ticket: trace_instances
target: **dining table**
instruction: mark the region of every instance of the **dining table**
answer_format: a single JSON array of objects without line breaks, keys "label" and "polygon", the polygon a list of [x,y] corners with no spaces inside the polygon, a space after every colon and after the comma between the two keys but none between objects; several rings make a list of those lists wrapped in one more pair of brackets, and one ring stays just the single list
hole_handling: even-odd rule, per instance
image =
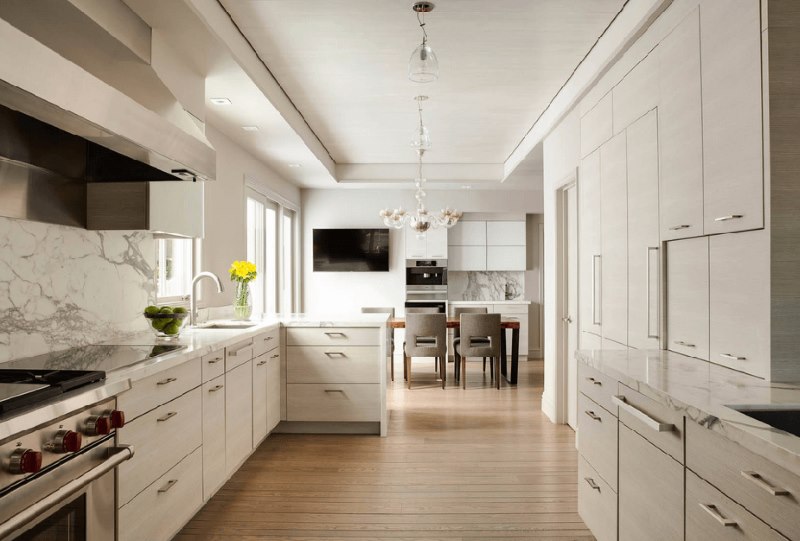
[{"label": "dining table", "polygon": [[[520,319],[508,318],[505,317],[501,319],[501,361],[500,366],[502,375],[509,384],[517,384],[518,379],[519,351]],[[392,332],[398,329],[404,329],[406,324],[405,318],[401,317],[391,317],[388,321],[388,326]],[[446,325],[448,329],[455,329],[460,327],[460,319],[456,317],[448,317],[446,321]],[[511,361],[509,370],[507,364],[507,331],[511,330]]]}]

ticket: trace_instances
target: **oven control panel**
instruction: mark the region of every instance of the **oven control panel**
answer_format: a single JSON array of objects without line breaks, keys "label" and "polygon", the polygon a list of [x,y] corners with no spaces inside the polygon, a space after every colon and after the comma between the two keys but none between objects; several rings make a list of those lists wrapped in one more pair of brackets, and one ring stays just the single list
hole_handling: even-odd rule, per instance
[{"label": "oven control panel", "polygon": [[94,442],[107,436],[125,424],[124,413],[115,409],[116,401],[112,398],[79,412],[70,415],[50,424],[45,425],[23,435],[7,441],[0,445],[0,492],[28,476],[33,475],[57,462],[61,461],[89,446]]}]

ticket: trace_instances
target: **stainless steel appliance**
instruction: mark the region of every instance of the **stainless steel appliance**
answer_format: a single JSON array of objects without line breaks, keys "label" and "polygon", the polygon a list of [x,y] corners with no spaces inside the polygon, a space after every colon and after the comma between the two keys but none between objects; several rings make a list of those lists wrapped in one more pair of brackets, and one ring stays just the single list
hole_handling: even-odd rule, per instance
[{"label": "stainless steel appliance", "polygon": [[183,346],[120,346],[109,345],[83,347],[0,364],[0,540],[58,539],[68,541],[113,541],[116,537],[115,468],[133,455],[133,448],[116,444],[116,430],[125,424],[125,414],[116,409],[116,396],[131,387],[127,378],[117,378],[111,383],[105,382],[106,372],[114,370],[117,375],[128,366],[146,362]]},{"label": "stainless steel appliance", "polygon": [[406,297],[405,308],[411,308],[416,307],[420,308],[435,307],[442,313],[446,313],[447,289],[447,260],[414,260],[406,260]]}]

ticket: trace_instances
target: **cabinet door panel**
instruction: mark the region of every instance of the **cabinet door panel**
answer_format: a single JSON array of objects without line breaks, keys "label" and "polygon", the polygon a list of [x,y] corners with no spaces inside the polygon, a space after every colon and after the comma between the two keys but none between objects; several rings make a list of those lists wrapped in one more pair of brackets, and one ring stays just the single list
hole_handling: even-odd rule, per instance
[{"label": "cabinet door panel", "polygon": [[426,257],[434,259],[447,259],[448,236],[447,229],[442,228],[428,230],[425,235],[426,249]]},{"label": "cabinet door panel", "polygon": [[487,270],[486,250],[486,246],[454,246],[452,245],[448,247],[449,253],[448,265],[449,270],[462,271],[478,271]]},{"label": "cabinet door panel", "polygon": [[581,161],[578,184],[579,263],[579,321],[581,333],[601,334],[600,294],[601,278],[600,274],[601,246],[600,181],[600,151],[598,150]]},{"label": "cabinet door panel", "polygon": [[236,469],[249,454],[252,449],[252,375],[251,360],[226,373],[225,377],[226,393],[226,428],[225,432],[226,448],[226,468],[229,475]]},{"label": "cabinet door panel", "polygon": [[624,133],[615,137],[601,147],[600,161],[601,169],[600,178],[601,206],[602,266],[601,302],[602,306],[603,337],[622,344],[627,343],[627,309],[628,305],[627,290],[627,185],[626,162],[626,137]]},{"label": "cabinet door panel", "polygon": [[627,133],[628,257],[628,345],[635,348],[658,348],[660,301],[659,287],[660,257],[658,196],[659,192],[658,177],[658,141],[657,112],[653,110],[629,127]]},{"label": "cabinet door panel", "polygon": [[612,124],[613,120],[612,103],[612,93],[609,92],[589,111],[581,118],[580,134],[581,138],[581,156],[585,156],[594,151],[612,136]]},{"label": "cabinet door panel", "polygon": [[690,356],[709,360],[709,281],[708,236],[700,238],[669,242],[667,246],[667,349]]},{"label": "cabinet door panel", "polygon": [[586,459],[603,479],[615,490],[617,489],[618,425],[617,418],[582,393],[578,394],[578,441],[580,454]]},{"label": "cabinet door panel", "polygon": [[487,230],[486,231],[487,245],[492,246],[526,246],[526,225],[524,221],[503,221],[491,222],[486,223]]},{"label": "cabinet door panel", "polygon": [[738,231],[763,227],[762,104],[761,41],[759,2],[754,0],[725,0],[703,3],[701,9],[700,26],[702,68],[703,145],[705,234]]},{"label": "cabinet door panel", "polygon": [[701,104],[699,23],[699,11],[694,9],[658,46],[660,99],[659,104],[660,194],[661,239],[666,240],[703,235],[702,119]]},{"label": "cabinet door panel", "polygon": [[486,270],[509,271],[524,271],[526,268],[526,251],[524,246],[487,246],[486,251]]},{"label": "cabinet door panel", "polygon": [[225,449],[226,445],[224,436],[225,432],[225,377],[222,375],[202,385],[202,428],[203,486],[203,497],[204,501],[208,500],[224,482],[226,478]]},{"label": "cabinet door panel", "polygon": [[426,256],[427,245],[425,236],[420,236],[409,228],[405,228],[405,253],[406,259],[425,258]]},{"label": "cabinet door panel", "polygon": [[769,349],[770,337],[770,262],[769,247],[770,239],[768,231],[759,230],[743,233],[711,236],[709,241],[710,291],[710,361],[763,378],[769,377],[770,355]]},{"label": "cabinet door panel", "polygon": [[281,357],[279,348],[267,353],[268,358],[267,369],[267,427],[270,432],[278,425],[281,419],[281,392],[283,385],[281,381]]},{"label": "cabinet door panel", "polygon": [[617,541],[617,495],[605,481],[597,473],[583,456],[578,457],[578,510],[579,514],[598,541]]},{"label": "cabinet door panel", "polygon": [[252,361],[252,439],[253,447],[256,447],[266,436],[268,432],[267,425],[267,372],[268,354],[264,354]]},{"label": "cabinet door panel", "polygon": [[486,221],[462,221],[457,224],[449,231],[448,240],[448,245],[467,246],[482,246],[486,245]]},{"label": "cabinet door panel", "polygon": [[619,541],[640,541],[646,539],[650,541],[673,541],[683,539],[684,527],[684,467],[624,425],[619,423]]},{"label": "cabinet door panel", "polygon": [[621,132],[650,110],[657,106],[659,93],[657,67],[657,59],[658,49],[656,49],[638,63],[613,89],[613,126],[615,134]]}]

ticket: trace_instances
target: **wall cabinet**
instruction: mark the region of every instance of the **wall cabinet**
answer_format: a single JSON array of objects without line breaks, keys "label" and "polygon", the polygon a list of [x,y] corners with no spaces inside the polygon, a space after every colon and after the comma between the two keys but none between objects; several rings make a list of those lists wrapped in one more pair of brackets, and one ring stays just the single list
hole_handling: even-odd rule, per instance
[{"label": "wall cabinet", "polygon": [[601,267],[601,295],[602,333],[604,338],[623,344],[627,343],[628,303],[628,294],[627,199],[626,136],[623,132],[613,138],[600,148],[600,192],[602,252]]},{"label": "wall cabinet", "polygon": [[660,268],[659,212],[658,207],[659,196],[658,171],[658,131],[657,110],[652,110],[628,127],[626,131],[627,197],[627,235],[628,243],[627,276],[628,327],[627,344],[633,348],[659,348],[660,290],[659,286]]},{"label": "wall cabinet", "polygon": [[657,107],[659,95],[658,62],[658,49],[655,49],[628,72],[625,76],[613,89],[613,126],[615,134],[625,130],[649,111]]},{"label": "wall cabinet", "polygon": [[433,259],[447,259],[447,254],[448,243],[447,239],[448,231],[444,228],[433,228],[429,230],[423,235],[419,235],[409,228],[405,228],[405,247],[406,259],[424,258]]},{"label": "wall cabinet", "polygon": [[754,0],[729,0],[705,2],[701,5],[700,32],[702,65],[703,169],[705,234],[746,230],[763,227],[763,202],[764,192],[762,156],[763,152],[761,45],[761,15],[759,2]]},{"label": "wall cabinet", "polygon": [[448,243],[452,246],[486,246],[487,222],[483,221],[459,221],[454,227],[450,229],[449,234]]},{"label": "wall cabinet", "polygon": [[579,262],[579,325],[582,333],[590,333],[599,337],[602,333],[600,306],[601,267],[602,249],[600,196],[600,151],[599,149],[582,160],[579,168],[578,193]]},{"label": "wall cabinet", "polygon": [[526,269],[526,246],[486,246],[486,270],[491,271],[521,271]]},{"label": "wall cabinet", "polygon": [[593,152],[598,148],[612,136],[613,111],[612,102],[612,93],[609,92],[589,111],[581,117],[580,134],[581,142],[580,140],[581,156],[583,157]]},{"label": "wall cabinet", "polygon": [[455,271],[526,271],[526,223],[522,220],[509,220],[507,221],[465,221],[458,224],[451,230],[448,249],[448,269]]},{"label": "wall cabinet", "polygon": [[526,246],[526,225],[524,221],[488,221],[486,224],[486,244],[489,246]]},{"label": "wall cabinet", "polygon": [[674,241],[667,243],[667,349],[690,356],[709,360],[709,241],[707,236],[699,238]]},{"label": "wall cabinet", "polygon": [[448,269],[452,271],[485,271],[487,268],[487,253],[486,246],[458,246],[450,245],[448,248],[449,252],[448,263]]},{"label": "wall cabinet", "polygon": [[660,209],[661,239],[666,240],[703,235],[703,156],[700,63],[699,12],[697,8],[679,24],[658,46],[659,84],[660,91],[658,128],[660,155]]}]

